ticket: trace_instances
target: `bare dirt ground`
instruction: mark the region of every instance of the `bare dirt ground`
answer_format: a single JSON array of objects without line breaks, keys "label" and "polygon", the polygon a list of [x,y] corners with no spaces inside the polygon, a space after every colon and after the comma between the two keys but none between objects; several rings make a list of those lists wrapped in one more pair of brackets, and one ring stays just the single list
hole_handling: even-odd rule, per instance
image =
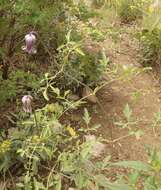
[{"label": "bare dirt ground", "polygon": [[[100,135],[107,139],[113,140],[121,137],[127,134],[129,132],[125,129],[120,129],[114,125],[114,120],[118,118],[118,116],[122,116],[122,113],[125,106],[128,103],[133,112],[133,116],[138,120],[139,120],[138,125],[139,129],[143,131],[143,136],[138,140],[134,137],[128,137],[114,143],[108,143],[107,147],[105,151],[113,156],[113,161],[120,160],[138,160],[147,161],[147,155],[145,149],[146,145],[157,148],[159,150],[161,146],[161,128],[156,128],[156,135],[154,134],[150,124],[153,118],[153,114],[160,111],[161,105],[161,89],[158,81],[153,71],[148,72],[143,72],[138,75],[133,77],[131,81],[121,82],[116,82],[109,86],[102,89],[98,96],[100,102],[104,109],[107,114],[103,113],[99,106],[96,107],[96,111],[92,115],[92,123],[100,123],[102,126],[97,134],[98,136]],[[108,40],[103,42],[103,46],[111,56],[112,63],[133,67],[140,68],[141,66],[139,63],[137,58],[138,54],[138,49],[137,44],[133,42],[127,33],[122,35],[121,40],[119,46],[121,51],[126,53],[111,53],[108,47]]]}]

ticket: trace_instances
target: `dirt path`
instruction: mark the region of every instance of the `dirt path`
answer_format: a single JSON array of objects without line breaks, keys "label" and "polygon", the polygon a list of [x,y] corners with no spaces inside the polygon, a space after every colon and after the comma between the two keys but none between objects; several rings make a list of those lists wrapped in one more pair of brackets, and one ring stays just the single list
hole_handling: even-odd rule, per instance
[{"label": "dirt path", "polygon": [[[159,84],[155,78],[153,72],[144,72],[132,78],[132,81],[122,82],[118,82],[113,84],[109,87],[104,88],[99,95],[99,99],[105,110],[107,114],[106,115],[102,113],[101,109],[98,106],[96,110],[97,113],[93,113],[93,123],[100,123],[102,126],[99,132],[105,139],[109,139],[111,136],[111,127],[112,129],[112,138],[116,139],[125,135],[128,133],[126,129],[120,129],[114,125],[114,118],[118,118],[118,116],[122,116],[122,113],[125,106],[128,103],[133,112],[133,116],[139,120],[138,125],[139,129],[144,132],[143,136],[138,140],[134,137],[129,137],[117,142],[113,144],[108,144],[107,148],[107,152],[113,155],[113,160],[123,160],[121,159],[130,160],[147,160],[147,157],[145,149],[145,145],[149,145],[158,148],[156,149],[161,149],[161,137],[160,139],[161,132],[161,128],[156,128],[157,135],[154,134],[152,128],[150,125],[154,113],[160,111],[161,105],[161,97],[160,93],[161,89]],[[124,65],[124,67],[131,67],[136,68],[141,67],[137,60],[137,48],[136,43],[132,42],[128,34],[122,34],[120,45],[119,43],[120,49],[124,54],[117,53],[113,54],[111,59],[113,63],[118,64]],[[108,53],[111,55],[110,50],[108,47],[108,40],[103,43],[103,45]]]}]

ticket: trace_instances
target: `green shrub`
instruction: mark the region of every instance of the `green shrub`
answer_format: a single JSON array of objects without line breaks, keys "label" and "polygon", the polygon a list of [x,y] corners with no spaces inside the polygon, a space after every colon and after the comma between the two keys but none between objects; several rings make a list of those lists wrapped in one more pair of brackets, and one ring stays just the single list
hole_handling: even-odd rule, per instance
[{"label": "green shrub", "polygon": [[40,86],[39,80],[40,80],[36,75],[19,70],[15,71],[10,72],[9,79],[7,80],[2,80],[4,79],[0,78],[0,105],[3,105],[8,101],[12,102],[11,101],[15,100],[17,95],[23,93],[23,94],[28,91],[32,92],[38,90]]},{"label": "green shrub", "polygon": [[156,9],[152,9],[152,11],[150,6],[148,14],[144,15],[142,23],[142,28],[143,28],[141,32],[139,32],[138,37],[140,41],[141,53],[141,61],[143,65],[154,65],[159,64],[160,66],[161,60],[160,54],[161,52],[161,23],[160,25],[161,17],[161,10],[160,8],[155,10]]},{"label": "green shrub", "polygon": [[[31,115],[19,113],[16,117],[17,121],[14,128],[8,129],[7,133],[3,133],[4,129],[0,131],[0,173],[4,182],[0,183],[5,187],[1,190],[9,189],[16,190],[30,190],[34,189],[43,190],[47,190],[51,188],[59,190],[71,187],[82,190],[94,188],[116,190],[124,189],[129,190],[137,188],[138,184],[145,189],[160,189],[161,187],[160,179],[161,163],[161,152],[157,151],[154,149],[147,149],[149,157],[149,163],[138,161],[122,161],[113,163],[110,156],[98,158],[94,158],[93,153],[93,149],[97,143],[100,143],[101,138],[96,138],[96,140],[85,140],[85,135],[98,130],[98,126],[89,126],[91,118],[86,108],[85,110],[83,120],[85,127],[75,126],[69,124],[62,124],[60,119],[62,115],[73,103],[68,101],[68,108],[67,105],[62,103],[66,101],[62,96],[63,101],[60,103],[54,103],[48,104],[40,109],[36,110]],[[116,180],[111,182],[110,177],[111,179],[110,171],[119,171],[114,167],[129,168],[131,170],[124,171],[115,176]],[[127,104],[124,112],[128,119],[127,124],[134,123],[131,119],[131,111]]]},{"label": "green shrub", "polygon": [[158,64],[160,65],[161,63],[161,56],[160,58],[161,52],[161,30],[156,28],[157,29],[149,30],[143,30],[140,35],[141,53],[141,63],[145,66],[150,66]]},{"label": "green shrub", "polygon": [[127,177],[128,181],[132,188],[149,190],[153,190],[151,189],[157,190],[161,189],[160,173],[161,171],[161,152],[152,147],[148,147],[147,149],[148,159],[148,163],[146,163],[138,161],[125,161],[118,163],[116,163],[117,166],[126,167],[124,168],[129,168],[133,169],[133,171],[129,173]]},{"label": "green shrub", "polygon": [[122,22],[128,22],[135,21],[137,19],[142,17],[143,11],[143,1],[141,0],[134,0],[136,1],[130,0],[119,0],[121,1],[117,1],[117,5],[116,6],[118,14],[120,17]]},{"label": "green shrub", "polygon": [[[19,115],[16,127],[13,129],[9,129],[7,137],[0,137],[0,173],[4,177],[4,181],[8,177],[12,175],[12,179],[14,182],[8,188],[15,190],[30,190],[34,189],[43,190],[47,190],[51,189],[59,190],[71,187],[82,190],[95,187],[114,190],[119,190],[119,188],[127,189],[129,187],[122,182],[118,183],[112,183],[102,172],[107,169],[110,158],[109,156],[100,161],[94,161],[92,151],[95,144],[100,139],[85,141],[84,139],[85,131],[88,132],[96,130],[99,126],[91,127],[88,131],[88,125],[90,121],[90,117],[87,111],[87,109],[83,118],[87,125],[85,129],[76,126],[62,125],[59,120],[60,117],[65,110],[65,107],[57,103],[47,105],[41,109],[37,110],[29,116],[23,116]],[[7,188],[8,183],[3,186]],[[17,170],[13,170],[16,166]]]},{"label": "green shrub", "polygon": [[0,10],[1,14],[0,21],[0,26],[1,30],[0,37],[0,59],[2,59],[3,67],[3,71],[6,76],[3,78],[7,79],[8,75],[7,71],[5,74],[5,69],[8,71],[8,67],[10,66],[10,61],[6,60],[12,60],[16,53],[23,53],[21,48],[23,44],[23,40],[26,34],[32,31],[36,31],[38,35],[39,42],[37,43],[38,49],[37,53],[34,57],[38,60],[41,60],[42,56],[47,56],[47,52],[48,52],[50,48],[50,52],[55,53],[57,47],[65,41],[65,34],[69,29],[70,24],[68,19],[71,18],[73,14],[71,10],[73,6],[72,0],[57,1],[53,0],[46,0],[48,1],[41,0],[39,1],[35,0],[31,0],[29,4],[28,0],[20,1],[21,0],[16,1],[2,0],[0,3]]},{"label": "green shrub", "polygon": [[85,4],[80,3],[78,7],[79,7],[79,11],[78,18],[84,21],[88,21],[88,19],[98,15],[96,12],[96,11],[93,10],[84,5]]},{"label": "green shrub", "polygon": [[[13,5],[11,1],[8,1],[8,4],[1,2],[1,9],[5,11],[1,18],[2,22],[0,22],[2,29],[3,29],[0,35],[0,39],[4,39],[2,46],[1,44],[0,56],[5,64],[6,58],[13,59],[18,54],[26,59],[22,60],[25,61],[30,59],[33,57],[30,55],[21,55],[20,51],[22,51],[21,48],[25,34],[33,30],[37,31],[38,35],[37,40],[37,54],[35,54],[33,58],[38,62],[42,64],[46,63],[50,69],[51,75],[58,75],[55,73],[60,73],[56,79],[57,86],[62,89],[71,88],[71,86],[76,89],[80,84],[78,81],[88,83],[94,83],[98,81],[102,72],[106,69],[104,65],[99,60],[98,55],[91,55],[87,52],[82,52],[82,41],[84,40],[81,31],[76,31],[80,29],[78,28],[74,32],[75,28],[85,20],[95,15],[95,12],[80,3],[78,7],[75,6],[72,1],[61,1],[61,2],[49,0],[45,2],[42,0],[38,2],[37,0],[32,0],[30,4],[28,4],[28,0],[24,0],[22,4],[19,0]],[[104,39],[104,34],[95,29],[93,29],[90,35],[93,39],[97,39],[99,41]],[[12,20],[12,15],[15,15],[14,20],[11,28],[10,23]],[[65,38],[70,34],[70,42]],[[13,42],[12,47],[8,47],[9,42]],[[12,93],[13,97],[14,97],[16,93]],[[8,83],[8,79],[6,83],[4,80],[4,84]],[[6,20],[6,15],[9,15]],[[18,58],[18,63],[21,62]],[[62,72],[59,71],[63,68]],[[8,9],[5,9],[7,5]],[[10,52],[8,55],[8,50]],[[5,65],[3,65],[4,70]]]},{"label": "green shrub", "polygon": [[94,46],[90,45],[92,46],[92,50],[90,47],[88,51],[86,44],[84,48],[84,43],[81,42],[83,41],[73,41],[71,36],[72,32],[69,32],[66,36],[66,43],[61,46],[58,48],[58,52],[57,67],[59,73],[55,78],[51,71],[50,72],[51,78],[53,77],[55,81],[55,86],[59,87],[61,89],[68,89],[75,90],[83,84],[81,83],[89,84],[87,85],[93,86],[91,85],[96,85],[98,81],[100,81],[101,76],[104,71],[106,71],[109,61],[105,54],[100,48],[100,47],[93,52],[93,50]]}]

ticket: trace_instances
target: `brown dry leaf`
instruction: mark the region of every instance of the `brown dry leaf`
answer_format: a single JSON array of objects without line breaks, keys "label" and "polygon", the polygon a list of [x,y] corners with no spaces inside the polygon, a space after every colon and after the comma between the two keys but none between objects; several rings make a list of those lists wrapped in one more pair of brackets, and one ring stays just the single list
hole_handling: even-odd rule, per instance
[{"label": "brown dry leaf", "polygon": [[74,94],[69,94],[68,97],[69,100],[76,101],[80,99],[80,97],[78,95]]},{"label": "brown dry leaf", "polygon": [[82,95],[84,98],[85,96],[87,100],[92,103],[97,103],[97,98],[93,91],[90,87],[87,86],[83,88],[83,92]]}]

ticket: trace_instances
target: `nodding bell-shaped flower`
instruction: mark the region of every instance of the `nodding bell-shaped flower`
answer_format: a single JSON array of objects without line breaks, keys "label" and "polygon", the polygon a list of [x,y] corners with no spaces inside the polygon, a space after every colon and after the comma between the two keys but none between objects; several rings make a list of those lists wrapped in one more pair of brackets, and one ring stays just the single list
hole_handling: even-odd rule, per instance
[{"label": "nodding bell-shaped flower", "polygon": [[156,9],[157,8],[159,8],[160,4],[159,0],[154,0],[153,5],[152,3],[152,7]]},{"label": "nodding bell-shaped flower", "polygon": [[33,97],[29,95],[26,95],[22,97],[22,101],[23,107],[24,112],[28,113],[32,113],[32,105]]},{"label": "nodding bell-shaped flower", "polygon": [[36,41],[36,33],[34,32],[30,32],[29,34],[25,35],[25,42],[26,46],[23,46],[22,49],[23,50],[29,54],[36,54],[37,52],[37,51],[34,46]]}]

